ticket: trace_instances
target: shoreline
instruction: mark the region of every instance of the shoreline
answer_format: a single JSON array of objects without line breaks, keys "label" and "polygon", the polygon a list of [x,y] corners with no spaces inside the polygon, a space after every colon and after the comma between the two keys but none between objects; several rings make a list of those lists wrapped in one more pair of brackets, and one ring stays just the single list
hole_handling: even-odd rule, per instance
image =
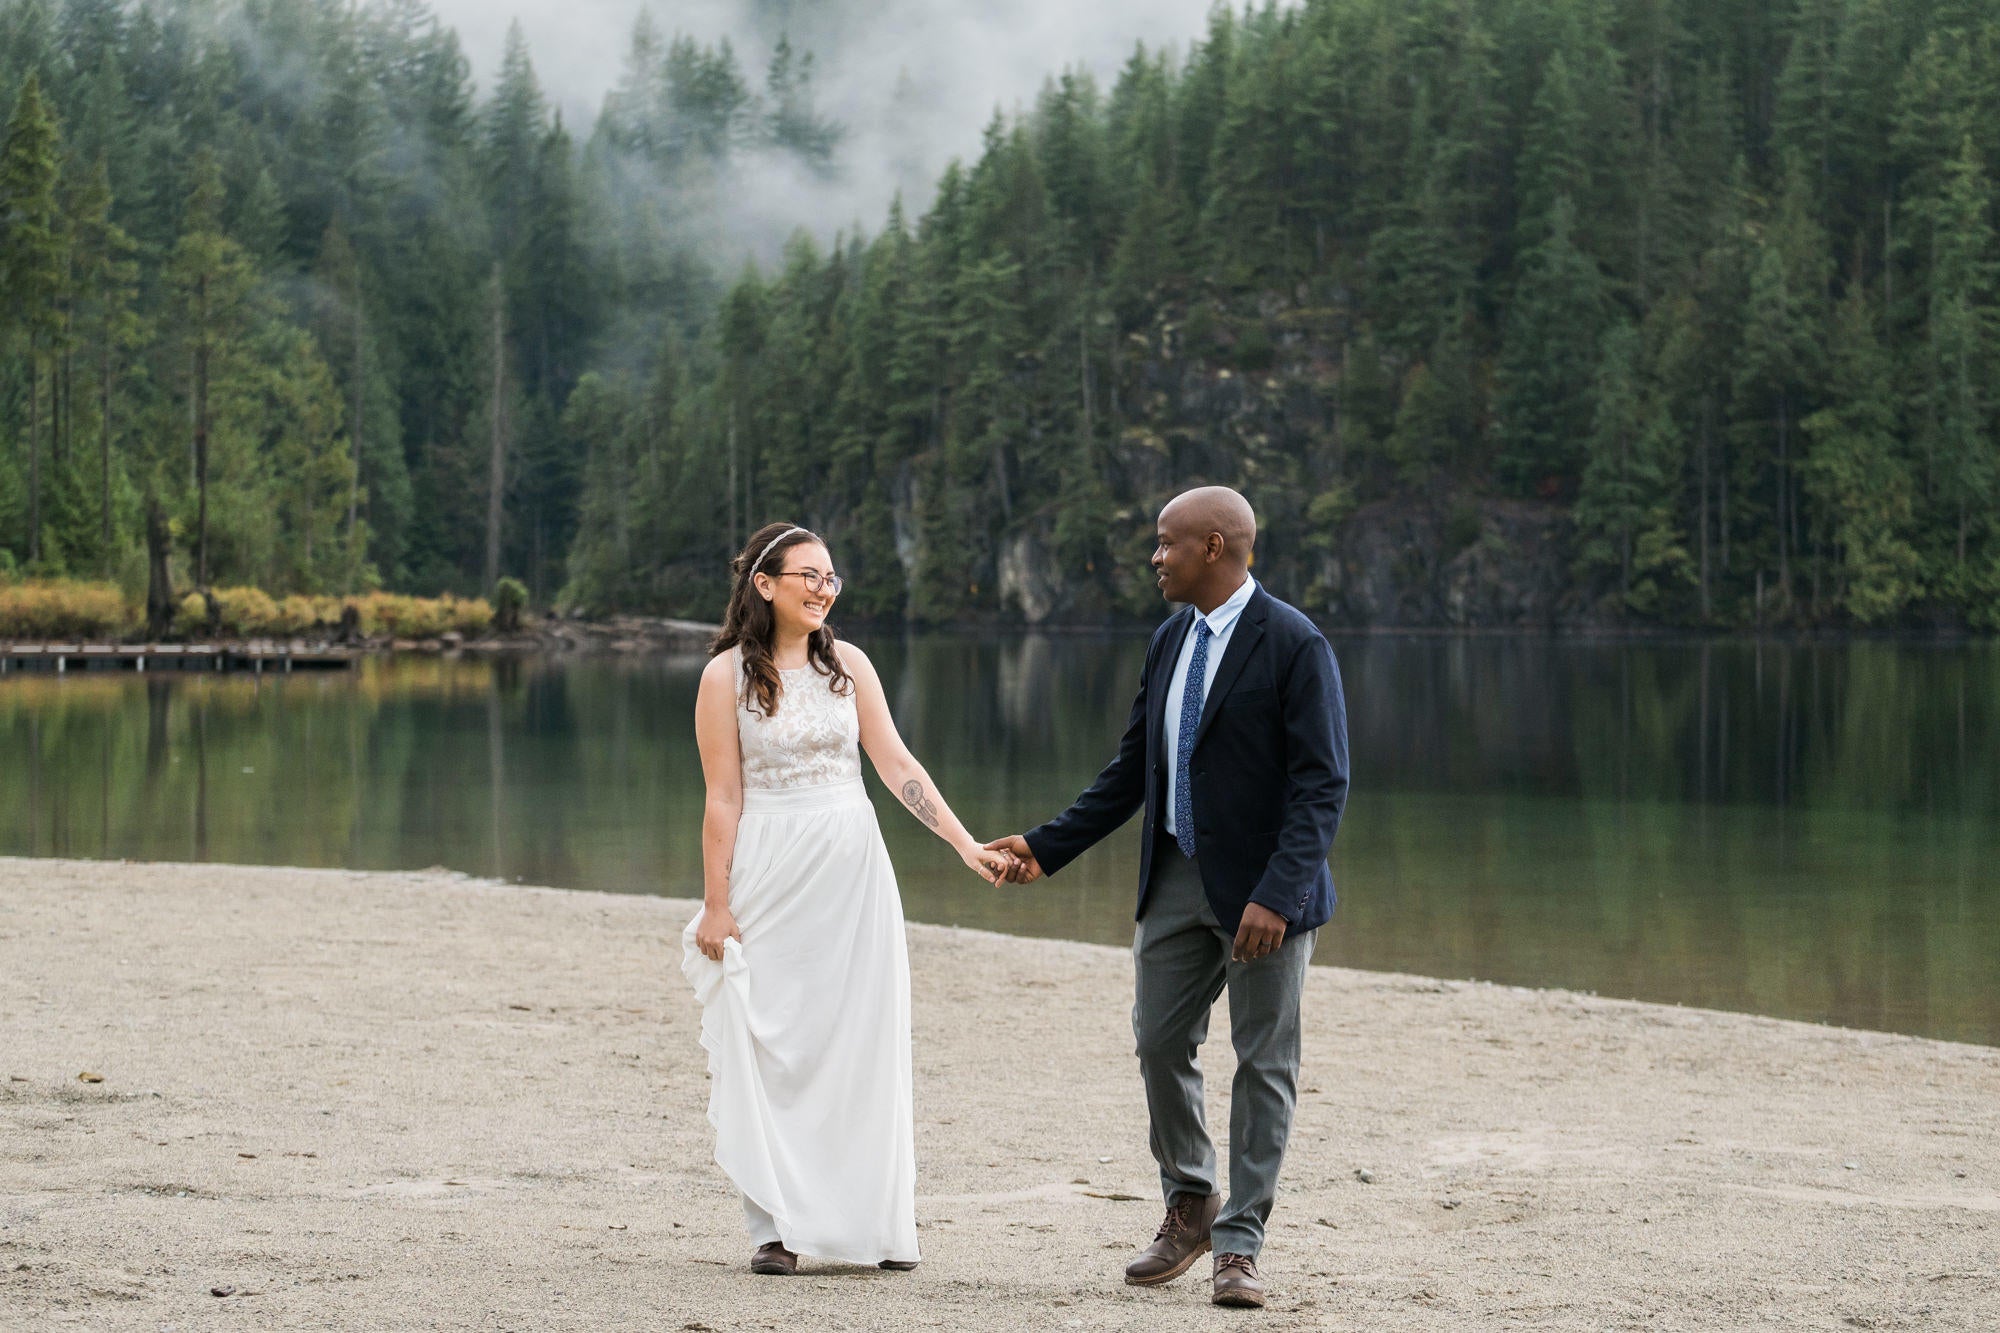
[{"label": "shoreline", "polygon": [[[420,640],[377,634],[346,642],[322,633],[202,639],[228,652],[280,650],[342,652],[357,658],[407,656],[529,657],[606,656],[672,658],[703,657],[719,625],[703,622],[620,615],[606,620],[539,619],[517,634],[468,637],[455,632]],[[1738,629],[1690,626],[1596,625],[1428,625],[1336,624],[1314,614],[1311,621],[1330,639],[1466,639],[1596,645],[1806,647],[1874,643],[1941,648],[1968,647],[2000,641],[2000,635],[1950,627],[1879,629],[1768,626]],[[1001,617],[944,624],[917,624],[897,619],[851,617],[842,624],[868,635],[924,636],[945,635],[998,640],[1024,637],[1140,639],[1156,631],[1161,621],[1138,618],[1086,623],[1055,622],[1033,623]],[[195,642],[177,637],[169,640],[107,639],[104,652]],[[60,647],[57,638],[36,639],[0,638],[0,656],[19,648]]]},{"label": "shoreline", "polygon": [[[1129,1029],[1130,955],[1120,948],[911,924],[922,1269],[905,1276],[809,1261],[794,1280],[752,1278],[733,1193],[711,1163],[695,1005],[679,975],[678,934],[694,902],[504,884],[451,874],[0,858],[0,1281],[0,1328],[184,1328],[231,1313],[256,1326],[341,1328],[764,1328],[813,1312],[814,1328],[1212,1328],[1229,1316],[1205,1303],[1205,1266],[1163,1289],[1124,1288],[1118,1270],[1159,1221]],[[1300,1107],[1265,1258],[1272,1328],[1991,1328],[2000,1322],[2000,1048],[1517,986],[1313,967]],[[1227,1125],[1228,1023],[1218,1011],[1204,1054],[1212,1126]]]}]

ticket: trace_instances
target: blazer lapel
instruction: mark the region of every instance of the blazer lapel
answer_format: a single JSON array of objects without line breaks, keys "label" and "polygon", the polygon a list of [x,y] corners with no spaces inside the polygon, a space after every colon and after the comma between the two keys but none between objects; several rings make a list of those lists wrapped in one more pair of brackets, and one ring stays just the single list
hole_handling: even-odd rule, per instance
[{"label": "blazer lapel", "polygon": [[1164,744],[1164,718],[1166,699],[1178,659],[1195,614],[1191,607],[1185,607],[1168,622],[1172,629],[1167,638],[1167,644],[1155,665],[1155,677],[1148,682],[1149,725],[1148,740],[1149,751]]},{"label": "blazer lapel", "polygon": [[1262,603],[1266,595],[1260,587],[1241,614],[1239,621],[1230,637],[1230,642],[1217,668],[1209,688],[1195,739],[1197,746],[1215,718],[1224,697],[1235,681],[1250,653],[1262,636],[1266,609]]}]

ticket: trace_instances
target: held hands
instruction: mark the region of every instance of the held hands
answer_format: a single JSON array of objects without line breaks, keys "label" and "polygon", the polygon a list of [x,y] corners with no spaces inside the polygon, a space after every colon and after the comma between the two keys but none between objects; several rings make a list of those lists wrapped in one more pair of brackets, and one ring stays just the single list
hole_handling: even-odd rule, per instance
[{"label": "held hands", "polygon": [[730,911],[725,907],[718,910],[714,908],[705,908],[696,931],[696,944],[700,951],[711,960],[720,962],[723,958],[725,941],[732,938],[741,943],[741,933]]},{"label": "held hands", "polygon": [[1010,878],[1014,871],[1014,862],[1012,857],[991,847],[974,844],[961,850],[961,858],[964,864],[988,882],[996,885]]},{"label": "held hands", "polygon": [[1011,835],[986,844],[987,850],[1006,854],[1009,862],[1006,882],[1018,884],[1032,883],[1042,876],[1042,870],[1025,838],[1020,835]]}]

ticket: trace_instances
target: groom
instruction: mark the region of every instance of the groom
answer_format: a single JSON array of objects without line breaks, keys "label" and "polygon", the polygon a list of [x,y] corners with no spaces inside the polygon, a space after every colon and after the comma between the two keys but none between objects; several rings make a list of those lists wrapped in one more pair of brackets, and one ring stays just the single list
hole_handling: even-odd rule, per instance
[{"label": "groom", "polygon": [[[1304,615],[1265,592],[1248,571],[1255,538],[1255,516],[1244,497],[1225,487],[1205,487],[1178,496],[1160,512],[1152,564],[1166,600],[1186,604],[1154,633],[1126,731],[1113,760],[1064,813],[1032,830],[988,844],[1019,859],[1015,883],[1055,873],[1143,808],[1133,1025],[1167,1212],[1154,1241],[1125,1268],[1128,1284],[1171,1282],[1213,1246],[1212,1300],[1219,1305],[1262,1307],[1266,1289],[1256,1266],[1297,1099],[1301,995],[1316,931],[1332,914],[1335,890],[1326,862],[1348,792],[1345,710],[1337,665],[1327,641]],[[1229,1199],[1222,1206],[1197,1057],[1214,1001],[1228,985],[1233,1043],[1239,1061],[1231,1098]]]}]

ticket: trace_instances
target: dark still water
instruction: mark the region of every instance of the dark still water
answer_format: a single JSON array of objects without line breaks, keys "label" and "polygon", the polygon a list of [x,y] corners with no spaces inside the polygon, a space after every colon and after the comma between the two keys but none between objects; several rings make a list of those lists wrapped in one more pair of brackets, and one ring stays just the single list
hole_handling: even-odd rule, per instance
[{"label": "dark still water", "polygon": [[[1355,789],[1333,858],[1342,903],[1319,948],[1319,961],[1689,1003],[2000,1044],[2000,653],[1994,646],[1585,643],[1534,638],[1337,637],[1348,692]],[[9,675],[0,679],[0,853],[399,868],[439,865],[534,883],[698,897],[701,777],[691,729],[697,661],[467,662],[400,658],[335,676]],[[862,637],[882,669],[902,731],[969,826],[984,837],[1019,830],[1056,812],[1100,768],[1124,722],[1145,647],[1140,637]],[[1137,821],[1056,878],[1028,888],[990,889],[875,787],[911,918],[1107,942],[1129,941]]]}]

